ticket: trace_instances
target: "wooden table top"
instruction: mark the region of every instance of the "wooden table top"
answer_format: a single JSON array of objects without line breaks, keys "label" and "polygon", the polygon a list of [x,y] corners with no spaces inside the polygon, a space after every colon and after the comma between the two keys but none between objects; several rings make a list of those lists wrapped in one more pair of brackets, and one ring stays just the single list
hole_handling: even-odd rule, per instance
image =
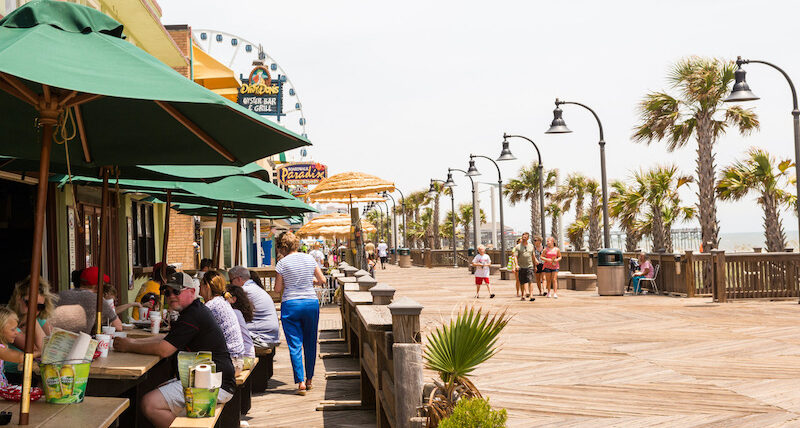
[{"label": "wooden table top", "polygon": [[348,303],[355,305],[372,304],[372,296],[370,292],[366,291],[347,291],[344,293]]},{"label": "wooden table top", "polygon": [[[244,370],[238,374],[236,377],[236,382],[237,386],[243,384],[252,372],[252,370]],[[258,365],[259,360],[257,356],[254,359],[253,368],[257,363]]]},{"label": "wooden table top", "polygon": [[[45,403],[44,398],[31,404],[28,428],[60,428],[65,427],[106,428],[119,418],[122,412],[129,407],[129,400],[125,398],[103,397],[91,397],[87,396],[81,404],[51,404]],[[12,423],[6,426],[13,427],[18,427],[19,409],[19,403],[13,402],[1,402],[0,410],[13,412]]]},{"label": "wooden table top", "polygon": [[119,379],[137,379],[143,375],[161,360],[159,356],[110,351],[107,358],[98,358],[92,362],[89,377],[94,378]]},{"label": "wooden table top", "polygon": [[385,305],[358,305],[356,308],[357,314],[366,327],[368,331],[388,331],[392,329],[392,319],[390,309]]}]

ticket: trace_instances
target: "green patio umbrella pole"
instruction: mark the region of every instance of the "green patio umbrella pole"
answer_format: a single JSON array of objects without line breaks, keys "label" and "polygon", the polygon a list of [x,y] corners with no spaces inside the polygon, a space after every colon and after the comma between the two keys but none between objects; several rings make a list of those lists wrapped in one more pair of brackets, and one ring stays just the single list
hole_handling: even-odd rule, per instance
[{"label": "green patio umbrella pole", "polygon": [[109,221],[108,216],[109,204],[108,177],[109,173],[108,168],[104,167],[102,169],[103,183],[101,193],[100,239],[100,244],[98,261],[97,265],[98,269],[97,294],[96,334],[102,334],[103,287],[104,283],[103,279],[105,274],[104,270],[107,264],[108,253],[107,255]]},{"label": "green patio umbrella pole", "polygon": [[39,179],[37,193],[31,263],[31,268],[26,331],[26,340],[24,351],[22,396],[20,403],[19,425],[28,425],[29,419],[31,381],[33,366],[34,341],[36,321],[38,296],[42,251],[42,243],[47,195],[47,181],[52,143],[53,128],[57,121],[57,112],[48,109],[47,114],[40,111],[38,122],[42,126],[40,159],[39,164]]},{"label": "green patio umbrella pole", "polygon": [[213,250],[212,263],[215,269],[219,269],[220,253],[221,234],[221,230],[223,219],[223,205],[221,201],[218,205],[215,226],[214,245]]}]

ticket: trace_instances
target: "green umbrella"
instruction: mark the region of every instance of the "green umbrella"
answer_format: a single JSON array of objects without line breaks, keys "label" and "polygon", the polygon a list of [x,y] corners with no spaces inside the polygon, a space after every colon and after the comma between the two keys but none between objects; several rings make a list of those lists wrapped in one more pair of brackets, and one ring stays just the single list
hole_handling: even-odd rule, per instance
[{"label": "green umbrella", "polygon": [[[22,394],[19,423],[28,424],[35,318],[38,293],[47,183],[50,161],[82,167],[100,167],[105,182],[109,174],[106,166],[117,165],[168,164],[213,165],[229,163],[243,165],[266,156],[309,144],[305,138],[282,128],[192,82],[138,48],[124,41],[122,25],[97,10],[70,3],[42,0],[25,4],[0,21],[0,109],[3,113],[0,125],[0,155],[39,161],[38,174],[39,180],[34,231]],[[104,183],[102,195],[101,249],[107,240],[107,183]],[[102,280],[106,254],[101,250],[98,276]],[[98,291],[98,310],[103,302]],[[53,139],[59,144],[53,149]]]}]

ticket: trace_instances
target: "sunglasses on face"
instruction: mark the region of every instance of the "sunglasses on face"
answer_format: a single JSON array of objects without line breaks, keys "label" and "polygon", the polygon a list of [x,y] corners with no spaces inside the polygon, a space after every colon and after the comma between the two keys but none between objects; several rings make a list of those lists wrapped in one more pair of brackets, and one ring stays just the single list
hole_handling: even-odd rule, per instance
[{"label": "sunglasses on face", "polygon": [[175,290],[172,288],[166,287],[162,292],[162,294],[166,297],[170,297],[170,295],[179,296],[183,291],[189,289],[187,288],[183,288],[179,290]]},{"label": "sunglasses on face", "polygon": [[[45,310],[46,306],[45,303],[38,303],[37,306],[37,311],[40,312],[44,310]],[[23,299],[25,306],[28,306],[29,301],[30,300],[26,298],[24,299]]]}]

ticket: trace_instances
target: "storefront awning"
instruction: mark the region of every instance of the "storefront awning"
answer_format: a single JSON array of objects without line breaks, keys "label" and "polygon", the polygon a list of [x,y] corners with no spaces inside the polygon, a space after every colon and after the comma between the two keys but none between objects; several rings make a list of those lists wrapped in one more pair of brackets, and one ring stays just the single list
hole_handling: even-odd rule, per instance
[{"label": "storefront awning", "polygon": [[193,67],[193,78],[195,82],[234,102],[237,102],[237,95],[240,84],[233,71],[206,53],[201,49],[193,45],[192,47],[193,57],[192,61]]}]

